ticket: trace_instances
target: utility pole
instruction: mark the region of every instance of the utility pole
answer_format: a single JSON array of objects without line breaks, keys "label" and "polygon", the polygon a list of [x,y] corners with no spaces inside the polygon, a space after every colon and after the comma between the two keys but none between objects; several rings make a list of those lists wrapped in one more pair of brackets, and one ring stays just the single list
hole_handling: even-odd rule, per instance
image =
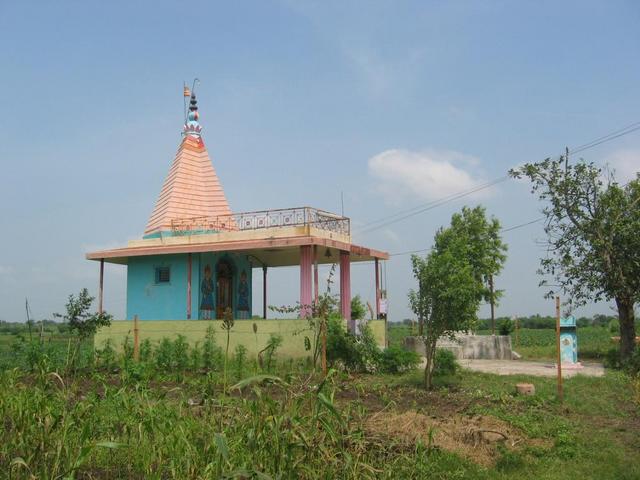
[{"label": "utility pole", "polygon": [[490,295],[491,317],[492,333],[492,335],[495,335],[495,315],[494,294],[494,290],[493,275],[491,274],[488,279],[489,283]]}]

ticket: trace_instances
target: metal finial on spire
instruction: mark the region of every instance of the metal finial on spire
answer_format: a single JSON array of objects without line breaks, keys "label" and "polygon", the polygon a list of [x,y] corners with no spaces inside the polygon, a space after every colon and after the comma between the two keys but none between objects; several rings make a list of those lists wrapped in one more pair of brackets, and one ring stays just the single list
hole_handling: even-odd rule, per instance
[{"label": "metal finial on spire", "polygon": [[185,85],[184,88],[184,97],[186,101],[187,96],[190,96],[190,100],[189,104],[188,113],[186,111],[186,116],[182,134],[185,135],[190,135],[196,137],[201,137],[202,126],[198,123],[199,117],[197,102],[194,89],[195,91],[196,82],[199,83],[199,79],[194,79],[193,86],[191,90]]}]

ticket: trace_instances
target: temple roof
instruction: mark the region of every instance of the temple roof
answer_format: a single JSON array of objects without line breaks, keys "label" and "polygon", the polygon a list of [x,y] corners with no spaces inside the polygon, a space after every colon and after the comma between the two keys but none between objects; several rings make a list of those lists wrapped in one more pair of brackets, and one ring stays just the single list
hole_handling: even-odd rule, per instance
[{"label": "temple roof", "polygon": [[146,227],[143,239],[130,241],[126,247],[88,253],[85,258],[126,265],[132,257],[225,251],[234,251],[251,257],[256,266],[281,266],[298,265],[300,261],[300,246],[314,245],[317,263],[336,263],[341,252],[349,252],[351,263],[389,258],[388,253],[352,244],[349,218],[310,207],[305,207],[232,213],[202,138],[196,97],[185,86],[185,98],[190,97],[190,104],[183,128],[183,138]]},{"label": "temple roof", "polygon": [[198,122],[199,117],[195,97],[192,94],[190,110],[182,132],[184,136],[144,232],[146,237],[165,231],[171,230],[172,221],[197,217],[214,217],[231,214],[230,208],[219,180],[201,136],[201,128]]}]

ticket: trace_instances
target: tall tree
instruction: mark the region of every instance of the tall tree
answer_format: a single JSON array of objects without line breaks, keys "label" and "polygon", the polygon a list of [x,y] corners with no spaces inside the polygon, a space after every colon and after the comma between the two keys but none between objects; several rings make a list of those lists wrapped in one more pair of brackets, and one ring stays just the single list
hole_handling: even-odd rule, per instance
[{"label": "tall tree", "polygon": [[[625,185],[618,184],[611,173],[583,160],[574,164],[569,163],[568,152],[558,159],[547,159],[541,162],[527,164],[509,172],[514,178],[527,177],[532,183],[532,191],[547,205],[542,209],[546,219],[545,228],[548,238],[547,256],[542,258],[539,273],[551,276],[576,307],[591,301],[614,300],[617,306],[620,329],[620,351],[622,359],[626,360],[632,355],[635,348],[634,304],[640,300],[640,176]],[[542,280],[540,285],[547,285],[548,281]],[[555,294],[551,290],[547,295]]]},{"label": "tall tree", "polygon": [[500,234],[501,226],[499,221],[494,217],[487,219],[485,207],[479,206],[471,208],[465,206],[460,213],[455,213],[452,217],[450,227],[440,232],[436,237],[436,248],[443,249],[453,242],[462,241],[466,243],[466,254],[472,268],[473,274],[477,281],[481,283],[481,287],[478,291],[479,299],[491,304],[492,322],[492,330],[495,330],[494,308],[504,291],[493,289],[494,279],[502,270],[506,257],[507,245],[503,243]]},{"label": "tall tree", "polygon": [[425,258],[414,255],[411,258],[414,275],[418,283],[418,291],[410,290],[409,297],[411,308],[421,321],[421,335],[425,344],[426,363],[425,372],[425,388],[431,388],[433,363],[438,339],[444,336],[453,337],[456,332],[469,330],[473,327],[480,302],[489,299],[490,292],[487,284],[490,276],[499,273],[505,260],[506,245],[500,239],[500,223],[495,219],[487,220],[484,207],[471,208],[464,207],[461,213],[453,214],[451,225],[447,228],[441,228],[435,235],[433,248]]}]

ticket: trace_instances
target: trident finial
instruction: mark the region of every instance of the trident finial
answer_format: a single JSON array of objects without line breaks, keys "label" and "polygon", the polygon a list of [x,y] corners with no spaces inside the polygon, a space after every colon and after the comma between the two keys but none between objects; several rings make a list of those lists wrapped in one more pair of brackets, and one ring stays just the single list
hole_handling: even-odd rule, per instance
[{"label": "trident finial", "polygon": [[185,135],[190,135],[196,137],[200,137],[201,135],[202,128],[198,122],[199,118],[198,108],[195,93],[195,84],[201,82],[196,77],[193,82],[192,90],[189,90],[188,86],[184,85],[184,98],[190,97],[188,113],[187,112],[182,134]]}]

